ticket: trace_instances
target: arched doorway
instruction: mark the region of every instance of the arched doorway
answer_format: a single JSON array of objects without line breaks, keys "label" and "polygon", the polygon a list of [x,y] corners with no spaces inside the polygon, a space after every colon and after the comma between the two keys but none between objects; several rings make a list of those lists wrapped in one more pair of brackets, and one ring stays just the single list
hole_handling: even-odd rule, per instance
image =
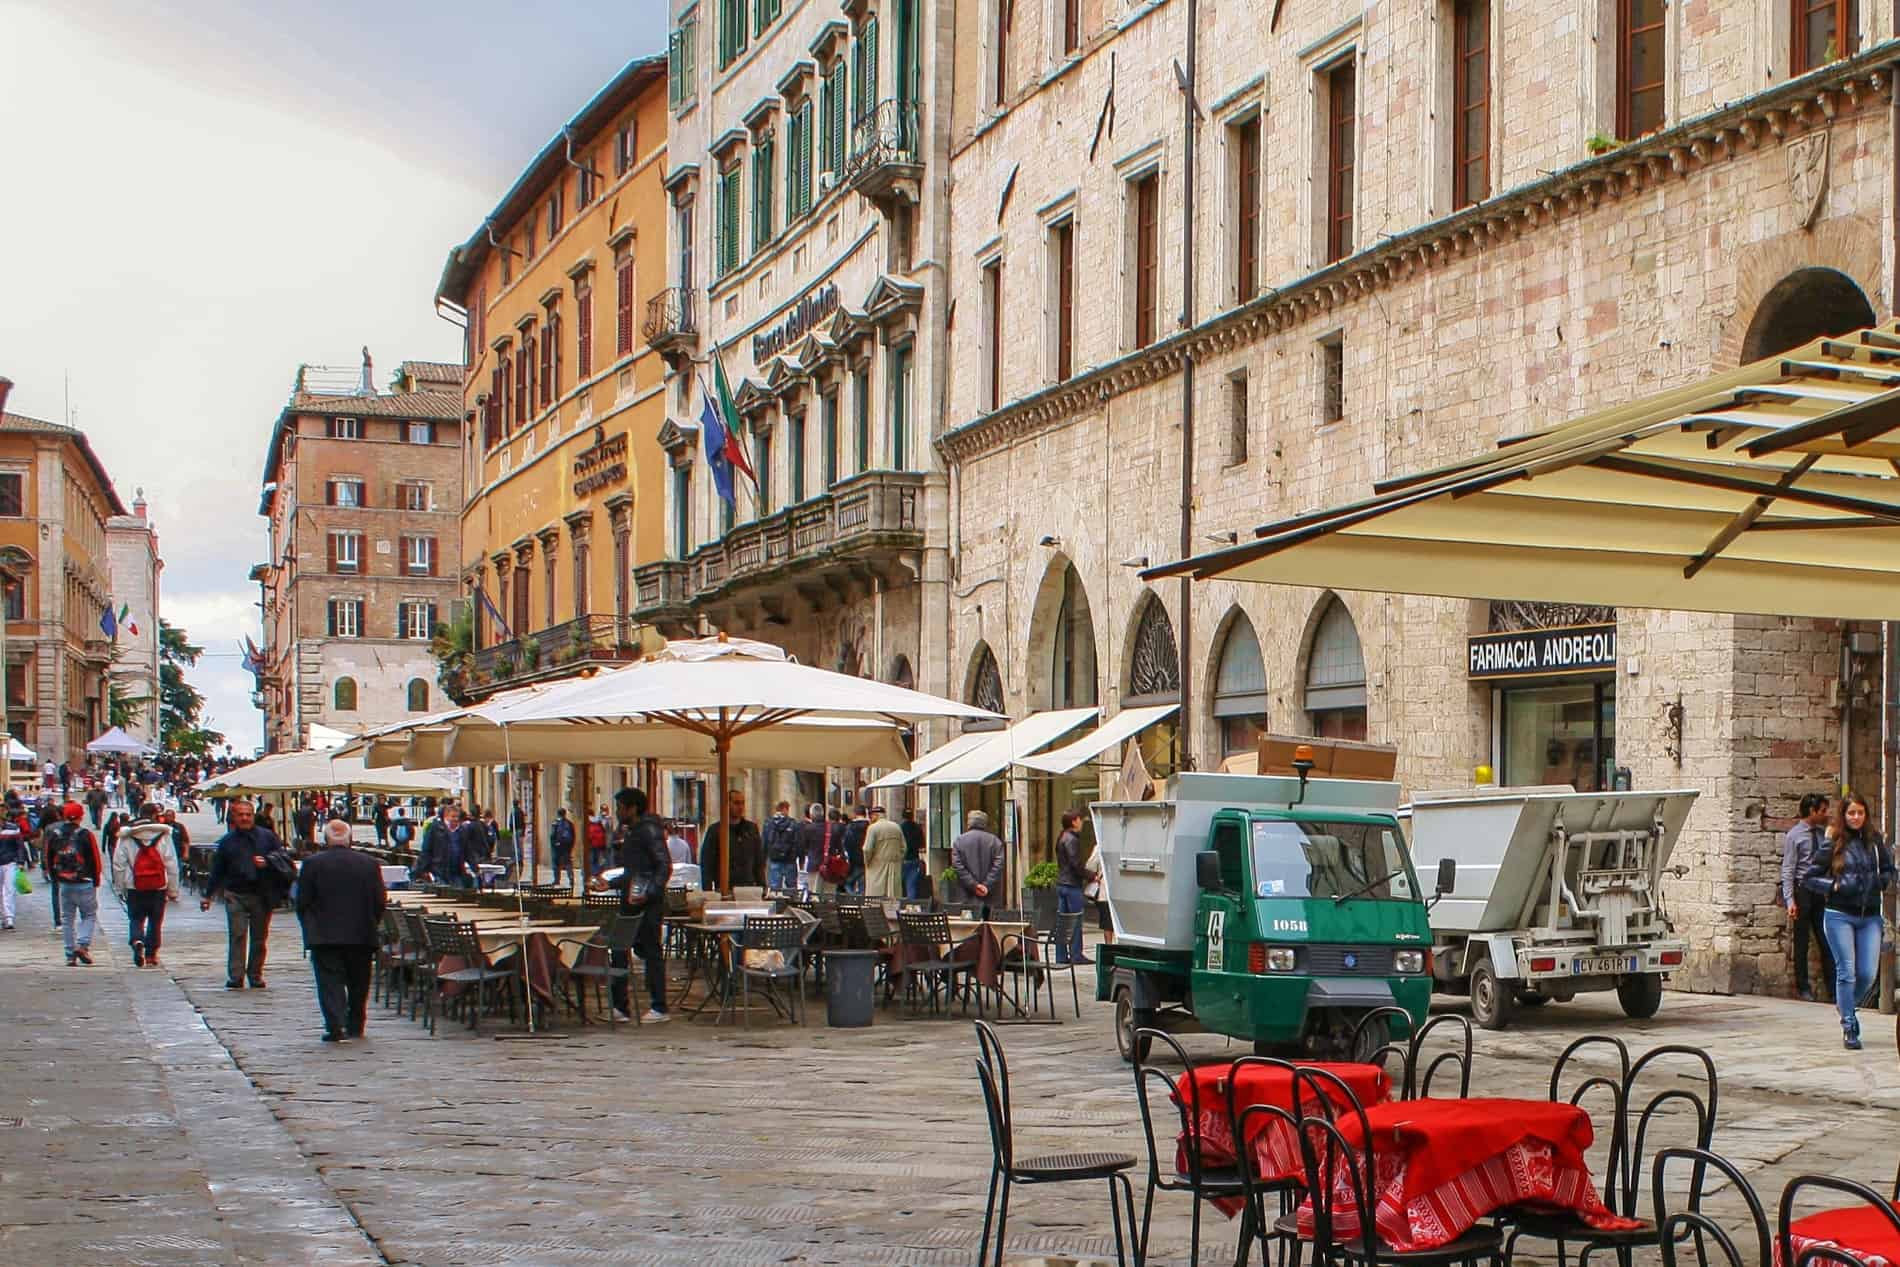
[{"label": "arched doorway", "polygon": [[1096,639],[1087,592],[1072,562],[1060,554],[1049,563],[1032,608],[1030,636],[1027,644],[1025,686],[1032,710],[1096,706],[1099,700]]},{"label": "arched doorway", "polygon": [[1255,630],[1244,612],[1235,609],[1220,640],[1210,710],[1218,737],[1220,759],[1257,752],[1259,738],[1268,728],[1268,699],[1264,662]]},{"label": "arched doorway", "polygon": [[1860,286],[1845,273],[1826,267],[1804,267],[1785,276],[1768,291],[1756,309],[1743,341],[1741,360],[1746,363],[1777,355],[1817,338],[1844,334],[1874,324],[1876,316]]},{"label": "arched doorway", "polygon": [[1304,702],[1314,736],[1364,741],[1367,733],[1366,674],[1361,644],[1353,619],[1344,604],[1335,596],[1329,597],[1314,630],[1308,649],[1305,679]]},{"label": "arched doorway", "polygon": [[[1126,654],[1127,661],[1121,703],[1124,708],[1178,703],[1181,695],[1181,674],[1178,645],[1165,604],[1151,591],[1138,601]],[[1181,718],[1177,715],[1144,728],[1136,737],[1149,772],[1155,778],[1165,778],[1181,766]]]}]

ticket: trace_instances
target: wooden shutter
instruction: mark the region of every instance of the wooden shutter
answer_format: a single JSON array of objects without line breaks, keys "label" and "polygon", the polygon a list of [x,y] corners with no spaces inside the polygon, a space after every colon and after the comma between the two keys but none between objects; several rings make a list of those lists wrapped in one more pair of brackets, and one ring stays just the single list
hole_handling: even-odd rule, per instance
[{"label": "wooden shutter", "polygon": [[577,314],[577,375],[582,382],[592,375],[592,307],[591,274],[587,274],[577,283],[575,295]]},{"label": "wooden shutter", "polygon": [[812,101],[808,98],[799,108],[800,123],[799,136],[799,173],[800,214],[808,214],[812,206],[812,168],[814,133],[814,109]]},{"label": "wooden shutter", "polygon": [[338,569],[338,552],[337,548],[338,540],[336,534],[332,533],[326,536],[327,565],[327,572],[336,573]]},{"label": "wooden shutter", "polygon": [[[772,237],[771,212],[774,142],[769,136],[761,139],[754,150],[753,195],[752,203],[753,251],[761,250]],[[791,199],[787,198],[788,220],[792,212]]]},{"label": "wooden shutter", "polygon": [[1238,205],[1236,253],[1236,299],[1243,303],[1255,298],[1258,288],[1258,261],[1260,193],[1260,119],[1256,116],[1240,125],[1237,131],[1237,157],[1236,166]]},{"label": "wooden shutter", "polygon": [[1073,374],[1074,233],[1073,220],[1057,226],[1057,379],[1065,382]]},{"label": "wooden shutter", "polygon": [[337,637],[337,600],[329,600],[326,604],[326,634],[330,637]]},{"label": "wooden shutter", "polygon": [[426,609],[426,629],[429,636],[433,637],[438,625],[438,606],[434,603],[428,603]]},{"label": "wooden shutter", "polygon": [[563,334],[561,317],[558,312],[551,309],[548,314],[546,339],[550,354],[549,394],[551,399],[559,399],[562,391],[561,386],[563,356],[562,339]]},{"label": "wooden shutter", "polygon": [[556,331],[550,317],[541,339],[539,372],[540,380],[539,403],[544,408],[550,405],[552,398],[552,362]]},{"label": "wooden shutter", "polygon": [[1150,175],[1137,182],[1135,191],[1136,213],[1136,246],[1135,342],[1138,348],[1152,343],[1156,336],[1156,311],[1158,303],[1158,176]]},{"label": "wooden shutter", "polygon": [[1455,12],[1454,32],[1453,209],[1461,208],[1484,199],[1489,193],[1488,147],[1490,111],[1490,0],[1462,0]]},{"label": "wooden shutter", "polygon": [[629,252],[616,263],[616,284],[617,354],[624,356],[633,350],[633,298],[634,278],[632,257]]},{"label": "wooden shutter", "polygon": [[334,507],[337,503],[337,491],[336,480],[325,480],[325,504]]},{"label": "wooden shutter", "polygon": [[431,536],[424,538],[427,564],[427,574],[432,577],[438,574],[437,562],[438,558],[437,549],[437,538]]},{"label": "wooden shutter", "polygon": [[845,61],[841,57],[831,72],[832,89],[830,104],[832,115],[832,141],[833,151],[830,164],[833,170],[841,173],[844,168],[847,150],[847,99],[848,69]]},{"label": "wooden shutter", "polygon": [[1328,221],[1327,262],[1340,259],[1352,252],[1354,241],[1354,200],[1356,105],[1356,70],[1350,59],[1331,72],[1328,83]]}]

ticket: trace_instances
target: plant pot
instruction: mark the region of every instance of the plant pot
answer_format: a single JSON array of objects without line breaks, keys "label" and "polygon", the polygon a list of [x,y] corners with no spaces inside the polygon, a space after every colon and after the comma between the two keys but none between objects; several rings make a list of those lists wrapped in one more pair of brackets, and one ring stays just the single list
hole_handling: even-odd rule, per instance
[{"label": "plant pot", "polygon": [[1024,912],[1026,920],[1037,930],[1043,932],[1054,932],[1059,897],[1053,887],[1024,889]]}]

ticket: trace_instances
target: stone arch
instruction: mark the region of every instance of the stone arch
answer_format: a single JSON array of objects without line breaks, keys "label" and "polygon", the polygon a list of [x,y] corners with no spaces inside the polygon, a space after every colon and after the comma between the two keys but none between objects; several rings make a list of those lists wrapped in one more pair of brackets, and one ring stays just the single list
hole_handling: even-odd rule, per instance
[{"label": "stone arch", "polygon": [[887,680],[889,684],[909,689],[915,689],[915,676],[911,663],[906,655],[899,653],[891,662]]},{"label": "stone arch", "polygon": [[1874,324],[1876,317],[1864,291],[1851,277],[1832,267],[1802,267],[1786,275],[1767,291],[1749,319],[1740,354],[1744,363],[1775,356],[1820,337],[1841,335]]},{"label": "stone arch", "polygon": [[337,678],[333,686],[333,710],[340,712],[355,711],[358,706],[358,697],[357,684],[353,678],[345,676]]},{"label": "stone arch", "polygon": [[1124,704],[1162,702],[1179,698],[1181,686],[1181,668],[1178,642],[1166,606],[1153,590],[1144,590],[1134,607],[1122,653],[1122,697]]},{"label": "stone arch", "polygon": [[972,657],[966,677],[963,698],[969,704],[1001,714],[1007,712],[1004,687],[999,662],[993,650],[986,641],[980,641]]},{"label": "stone arch", "polygon": [[1051,556],[1032,604],[1025,660],[1026,703],[1031,712],[1053,708],[1094,706],[1099,702],[1098,641],[1086,588],[1070,557],[1059,551]]},{"label": "stone arch", "polygon": [[1211,749],[1219,760],[1254,748],[1249,741],[1268,728],[1271,713],[1263,651],[1253,622],[1237,604],[1226,613],[1215,631],[1205,684],[1206,716],[1212,738]]},{"label": "stone arch", "polygon": [[1821,220],[1810,230],[1794,230],[1764,241],[1748,244],[1738,254],[1733,303],[1715,357],[1718,366],[1731,367],[1747,362],[1742,350],[1754,317],[1772,290],[1792,274],[1805,269],[1821,269],[1844,274],[1866,297],[1882,293],[1882,231],[1875,217],[1856,215]]},{"label": "stone arch", "polygon": [[1352,612],[1338,595],[1328,590],[1313,607],[1303,639],[1298,676],[1300,705],[1309,729],[1323,737],[1354,739],[1366,738],[1367,684],[1363,648]]}]

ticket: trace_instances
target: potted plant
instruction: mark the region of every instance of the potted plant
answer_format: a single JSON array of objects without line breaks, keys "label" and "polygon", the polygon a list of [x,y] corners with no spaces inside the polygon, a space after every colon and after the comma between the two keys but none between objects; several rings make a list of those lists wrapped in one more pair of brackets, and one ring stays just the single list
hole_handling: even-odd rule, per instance
[{"label": "potted plant", "polygon": [[1045,932],[1053,931],[1057,909],[1056,881],[1059,873],[1057,864],[1052,861],[1045,861],[1031,866],[1024,879],[1024,916],[1037,930]]},{"label": "potted plant", "polygon": [[961,897],[960,881],[953,866],[946,865],[939,874],[937,878],[938,901],[941,907],[947,908],[955,904]]},{"label": "potted plant", "polygon": [[541,652],[539,641],[528,641],[523,644],[522,651],[523,668],[527,671],[533,671],[539,664]]}]

